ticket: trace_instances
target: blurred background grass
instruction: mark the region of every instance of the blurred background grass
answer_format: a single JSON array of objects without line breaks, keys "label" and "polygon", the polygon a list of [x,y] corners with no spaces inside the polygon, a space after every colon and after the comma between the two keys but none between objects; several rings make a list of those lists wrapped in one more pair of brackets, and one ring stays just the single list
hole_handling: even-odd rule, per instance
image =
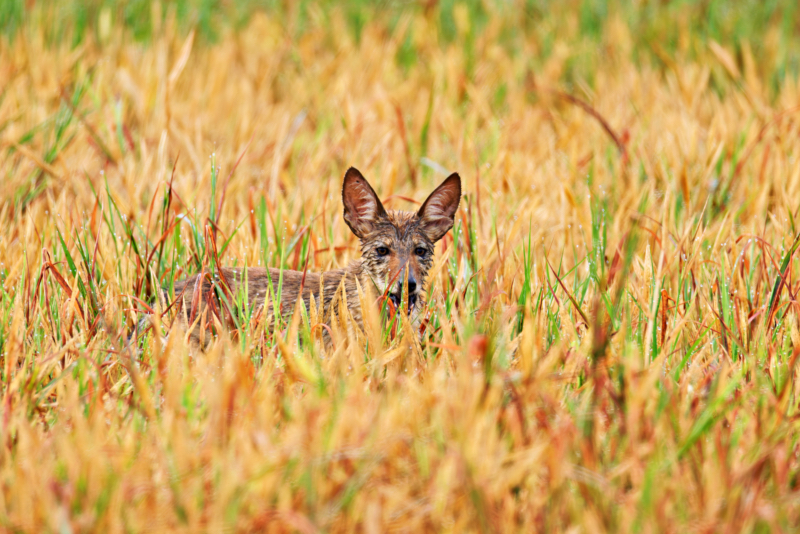
[{"label": "blurred background grass", "polygon": [[[553,52],[553,44],[559,40],[568,41],[570,48],[567,82],[571,72],[585,78],[590,78],[598,61],[613,52],[604,40],[607,20],[615,16],[630,29],[631,41],[625,52],[631,60],[657,64],[666,56],[698,61],[707,55],[707,42],[714,40],[739,52],[745,42],[760,60],[757,66],[760,76],[774,88],[787,76],[795,77],[800,67],[800,6],[791,0],[745,0],[732,2],[724,0],[646,0],[633,2],[594,0],[470,0],[462,2],[454,0],[405,1],[399,0],[332,2],[261,0],[222,1],[218,0],[180,0],[154,3],[149,0],[116,1],[112,0],[60,1],[6,0],[0,7],[0,27],[6,40],[11,40],[30,27],[43,32],[47,42],[77,45],[87,39],[103,42],[105,31],[125,32],[121,37],[147,45],[168,16],[174,17],[183,33],[196,28],[200,42],[216,43],[225,32],[235,32],[245,26],[257,12],[265,13],[279,22],[287,33],[286,39],[298,40],[308,28],[312,18],[340,12],[357,42],[367,20],[391,35],[402,16],[422,13],[434,23],[429,27],[442,47],[457,43],[470,56],[474,56],[476,43],[489,18],[500,25],[498,42],[511,57],[523,50],[522,41],[535,43],[538,54],[527,58],[533,68],[541,66]],[[420,53],[411,37],[405,40],[396,57],[398,64],[408,66],[417,60]]]}]

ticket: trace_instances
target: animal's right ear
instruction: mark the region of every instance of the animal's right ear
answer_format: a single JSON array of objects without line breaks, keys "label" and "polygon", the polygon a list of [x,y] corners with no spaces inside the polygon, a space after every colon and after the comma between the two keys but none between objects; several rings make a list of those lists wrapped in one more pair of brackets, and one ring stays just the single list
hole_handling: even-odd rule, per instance
[{"label": "animal's right ear", "polygon": [[372,230],[379,219],[386,216],[386,211],[375,192],[360,172],[351,166],[346,173],[343,182],[342,197],[344,208],[344,220],[357,237],[364,238]]},{"label": "animal's right ear", "polygon": [[418,211],[418,215],[421,229],[426,233],[431,241],[435,243],[443,237],[453,226],[455,214],[458,208],[461,195],[461,182],[458,173],[453,173],[431,193]]}]

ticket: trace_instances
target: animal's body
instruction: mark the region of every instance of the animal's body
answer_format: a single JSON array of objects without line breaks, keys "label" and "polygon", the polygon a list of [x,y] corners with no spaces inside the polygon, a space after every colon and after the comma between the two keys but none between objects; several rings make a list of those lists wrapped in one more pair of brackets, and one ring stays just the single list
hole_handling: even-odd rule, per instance
[{"label": "animal's body", "polygon": [[[322,324],[330,327],[333,320],[345,308],[350,319],[363,329],[362,297],[373,299],[385,295],[397,309],[405,303],[412,320],[419,320],[419,310],[423,308],[422,290],[429,270],[433,263],[434,246],[453,225],[461,194],[460,177],[453,173],[432,193],[417,212],[386,211],[371,186],[357,169],[350,168],[344,178],[342,194],[345,222],[360,240],[362,256],[343,269],[316,273],[260,268],[224,268],[221,273],[196,275],[175,283],[175,293],[182,298],[181,315],[191,329],[192,338],[201,342],[205,336],[202,322],[209,322],[208,309],[215,307],[220,318],[235,305],[222,303],[216,295],[228,293],[228,302],[234,301],[237,295],[246,295],[248,306],[263,313],[271,329],[275,315],[289,316],[294,312],[297,302],[303,300],[307,311],[316,306],[314,313]],[[280,310],[276,315],[274,304],[280,280]],[[330,339],[326,328],[323,337],[327,343]]]}]

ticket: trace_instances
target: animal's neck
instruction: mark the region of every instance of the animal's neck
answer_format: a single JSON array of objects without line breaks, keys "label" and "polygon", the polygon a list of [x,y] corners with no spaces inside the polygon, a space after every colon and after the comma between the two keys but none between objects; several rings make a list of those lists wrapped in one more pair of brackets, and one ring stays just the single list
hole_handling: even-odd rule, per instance
[{"label": "animal's neck", "polygon": [[360,285],[366,289],[369,278],[365,269],[364,268],[362,259],[357,259],[350,262],[344,269],[344,276],[351,279],[358,279]]},{"label": "animal's neck", "polygon": [[359,259],[351,261],[345,268],[346,273],[359,277],[363,274],[363,260],[359,258]]},{"label": "animal's neck", "polygon": [[363,260],[359,258],[350,262],[350,263],[343,268],[330,270],[318,273],[325,279],[326,283],[331,283],[337,286],[344,279],[353,283],[356,278],[362,286],[366,288],[365,283],[369,278],[363,264]]}]

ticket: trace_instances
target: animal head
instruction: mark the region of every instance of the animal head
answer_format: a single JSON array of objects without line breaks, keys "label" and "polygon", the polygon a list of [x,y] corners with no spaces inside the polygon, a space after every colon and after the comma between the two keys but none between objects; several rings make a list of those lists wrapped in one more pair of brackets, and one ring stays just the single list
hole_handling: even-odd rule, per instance
[{"label": "animal head", "polygon": [[345,175],[343,185],[344,220],[361,242],[362,267],[381,293],[386,293],[395,305],[399,308],[406,286],[408,293],[407,300],[410,312],[421,300],[419,296],[424,286],[427,274],[433,264],[434,246],[452,227],[461,196],[461,183],[458,173],[452,174],[430,194],[417,212],[386,210],[373,189],[357,169],[351,167]]}]

